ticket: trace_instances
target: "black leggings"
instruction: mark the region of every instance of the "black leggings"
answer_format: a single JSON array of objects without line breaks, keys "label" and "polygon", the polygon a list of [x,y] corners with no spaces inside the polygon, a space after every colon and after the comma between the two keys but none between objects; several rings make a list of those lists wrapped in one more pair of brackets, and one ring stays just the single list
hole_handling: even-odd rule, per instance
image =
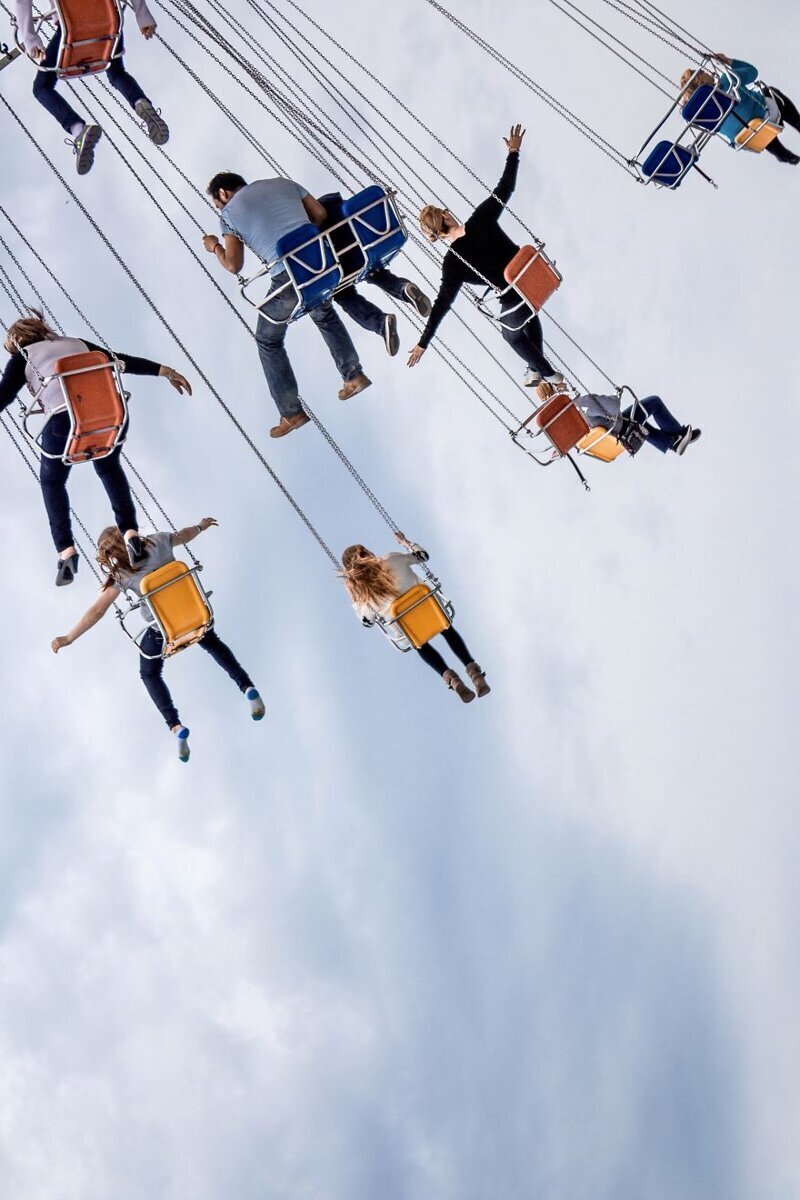
[{"label": "black leggings", "polygon": [[[180,724],[180,718],[162,674],[165,660],[159,658],[147,658],[140,656],[140,676],[154,704],[170,729]],[[243,693],[253,685],[251,679],[227,645],[223,643],[214,630],[210,630],[198,643],[230,677]],[[149,627],[141,640],[141,648],[145,654],[154,655],[160,654],[163,644],[162,636],[156,628]]]},{"label": "black leggings", "polygon": [[[775,98],[783,123],[800,132],[800,113],[792,100],[774,87],[770,87],[770,91]],[[776,138],[766,147],[767,151],[783,162],[789,157],[793,157],[792,152]]]},{"label": "black leggings", "polygon": [[[448,646],[462,664],[466,666],[475,661],[462,638],[453,627],[451,627],[440,634]],[[437,672],[441,677],[448,668],[447,664],[442,655],[428,643],[418,649],[417,652],[424,662]]]}]

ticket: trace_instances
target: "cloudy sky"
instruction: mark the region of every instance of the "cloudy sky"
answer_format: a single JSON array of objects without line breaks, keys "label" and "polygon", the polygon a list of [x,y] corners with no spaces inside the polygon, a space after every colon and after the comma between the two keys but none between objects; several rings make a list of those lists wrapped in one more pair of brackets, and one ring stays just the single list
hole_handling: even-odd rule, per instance
[{"label": "cloudy sky", "polygon": [[[342,406],[323,342],[309,322],[292,328],[289,342],[304,394],[406,532],[427,546],[457,608],[457,626],[489,674],[492,696],[465,709],[425,666],[357,625],[328,563],[168,333],[3,105],[3,205],[110,344],[184,369],[197,385],[189,400],[157,380],[135,380],[130,455],[179,526],[213,514],[221,524],[197,543],[222,634],[262,687],[269,716],[255,726],[234,687],[198,649],[169,664],[166,672],[193,743],[186,768],[137,678],[137,659],[111,619],[56,659],[49,650],[95,596],[85,562],[75,586],[56,592],[48,530],[33,481],[4,437],[5,700],[1,747],[0,1195],[19,1200],[311,1200],[787,1200],[800,1190],[796,759],[798,571],[794,551],[799,170],[711,145],[704,162],[720,189],[692,177],[676,195],[640,188],[420,0],[384,8],[347,0],[332,32],[484,180],[494,184],[504,163],[503,133],[518,119],[528,127],[514,207],[554,253],[565,279],[551,313],[616,380],[661,396],[704,437],[683,459],[652,452],[591,472],[588,496],[565,464],[542,471],[520,454],[470,390],[431,352],[412,374],[371,335],[355,332],[373,388]],[[197,227],[150,170],[153,164],[201,226],[215,227],[200,198],[95,83],[78,89],[80,107],[108,106],[145,158],[108,121],[93,174],[78,181],[58,127],[30,98],[30,66],[20,61],[0,75],[0,91],[67,179],[186,347],[337,552],[353,540],[389,550],[390,534],[313,428],[271,445],[272,410],[252,341],[148,196],[145,184],[208,266]],[[626,152],[634,152],[667,102],[544,1],[462,0],[457,13]],[[420,175],[417,185],[463,212],[485,194],[461,166],[337,50],[325,51],[394,126],[372,115],[384,143],[370,147],[244,0],[227,1],[261,43],[383,168],[413,210],[395,147]],[[172,161],[199,188],[221,167],[255,178],[273,172],[161,44],[143,42],[130,21],[127,62],[170,121]],[[755,61],[765,79],[797,97],[798,9],[787,0],[763,0],[760,22],[720,0],[672,0],[671,11],[715,48]],[[285,170],[318,194],[331,189],[331,175],[174,24],[171,0],[158,10],[160,32]],[[481,381],[479,392],[527,415],[514,358],[463,301],[441,334]],[[1,216],[0,232],[73,335],[87,330]],[[74,506],[93,531],[107,522],[94,473],[73,473]],[[682,60],[621,23],[613,28],[673,77]],[[546,335],[594,389],[604,380],[547,324]],[[437,271],[415,248],[403,268],[420,282]],[[223,290],[252,325],[232,277],[215,274]],[[32,293],[5,255],[2,262],[27,299]],[[325,24],[331,9],[309,0],[308,11]],[[404,319],[403,350],[417,339]],[[278,65],[261,65],[284,88]]]}]

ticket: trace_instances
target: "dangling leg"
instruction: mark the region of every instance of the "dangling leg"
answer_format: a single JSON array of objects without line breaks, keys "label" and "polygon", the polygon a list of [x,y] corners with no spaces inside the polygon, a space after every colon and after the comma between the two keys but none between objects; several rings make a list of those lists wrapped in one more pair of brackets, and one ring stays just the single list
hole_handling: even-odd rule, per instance
[{"label": "dangling leg", "polygon": [[370,386],[371,382],[363,372],[356,348],[342,321],[335,312],[329,301],[309,312],[311,317],[322,336],[344,382],[344,386],[339,393],[339,398],[345,400]]},{"label": "dangling leg", "polygon": [[367,280],[395,299],[408,303],[425,319],[429,315],[432,307],[431,301],[416,284],[406,279],[395,275],[385,267],[374,269],[367,277]]},{"label": "dangling leg", "polygon": [[653,418],[658,428],[646,422],[647,441],[663,453],[672,450],[682,455],[688,447],[700,438],[702,432],[689,425],[683,425],[675,418],[661,398],[657,396],[649,396],[625,411],[624,416],[639,420],[643,411],[647,418]]},{"label": "dangling leg", "polygon": [[149,138],[155,145],[165,145],[169,138],[169,129],[166,123],[135,79],[127,71],[123,62],[124,44],[121,39],[119,47],[119,56],[113,59],[108,68],[107,74],[109,82],[123,97],[143,121]]},{"label": "dangling leg", "polygon": [[251,715],[254,720],[260,720],[265,714],[265,707],[262,699],[248,674],[238,661],[229,647],[218,636],[212,628],[201,640],[199,644],[223,670],[227,673],[247,699],[250,705]]},{"label": "dangling leg", "polygon": [[783,123],[800,132],[800,113],[793,101],[777,88],[770,87],[770,90],[775,98]]},{"label": "dangling leg", "polygon": [[382,337],[388,353],[392,356],[396,355],[399,349],[399,338],[397,332],[397,320],[394,314],[382,312],[379,308],[360,294],[355,286],[351,285],[335,295],[334,300],[350,318],[367,331],[375,333]]},{"label": "dangling leg", "polygon": [[[150,697],[170,730],[177,738],[179,759],[184,762],[188,760],[190,752],[188,741],[189,730],[182,724],[168,688],[163,678],[163,669],[164,661],[160,656],[163,646],[162,635],[155,628],[148,628],[141,640],[140,647],[143,652],[140,656],[140,676]],[[154,655],[159,657],[147,658],[143,655]]]},{"label": "dangling leg", "polygon": [[[525,386],[536,386],[543,379],[551,383],[562,383],[563,375],[552,366],[544,354],[542,329],[539,317],[535,316],[520,329],[509,329],[502,327],[503,338],[527,364],[528,372],[524,380]],[[519,311],[512,314],[505,314],[505,319],[514,322],[522,319]]]},{"label": "dangling leg", "polygon": [[281,417],[280,423],[269,431],[272,437],[281,437],[307,423],[309,419],[301,406],[297,381],[285,348],[285,341],[289,318],[295,303],[295,294],[289,283],[288,274],[284,273],[272,279],[270,295],[278,293],[265,301],[263,307],[268,316],[260,314],[256,329],[256,341],[260,360],[270,393]]},{"label": "dangling leg", "polygon": [[[99,126],[86,123],[57,90],[58,79],[54,69],[39,69],[36,74],[33,85],[33,96],[57,120],[69,137],[68,144],[72,145],[76,158],[77,173],[82,176],[90,170],[94,160],[94,149],[102,133]],[[54,68],[58,60],[61,42],[60,27],[49,42],[41,68]]]},{"label": "dangling leg", "polygon": [[116,523],[125,541],[130,563],[135,567],[141,564],[146,556],[146,551],[138,530],[138,520],[128,480],[121,463],[121,445],[112,454],[93,463],[95,471],[102,483],[112,507]]},{"label": "dangling leg", "polygon": [[485,679],[485,674],[474,659],[460,634],[452,626],[446,630],[441,635],[450,649],[465,667],[478,697],[483,697],[492,690]]},{"label": "dangling leg", "polygon": [[464,684],[455,671],[447,667],[445,660],[431,644],[427,643],[416,650],[421,659],[441,676],[447,687],[454,691],[464,703],[468,703],[475,698],[475,694]]},{"label": "dangling leg", "polygon": [[[71,469],[60,458],[64,451],[69,428],[69,419],[67,413],[59,413],[50,418],[43,429],[41,440],[42,454],[40,465],[40,485],[53,541],[58,553],[56,586],[65,586],[73,581],[78,568],[78,555],[74,545],[67,483]],[[45,454],[54,454],[60,457],[50,458]]]}]

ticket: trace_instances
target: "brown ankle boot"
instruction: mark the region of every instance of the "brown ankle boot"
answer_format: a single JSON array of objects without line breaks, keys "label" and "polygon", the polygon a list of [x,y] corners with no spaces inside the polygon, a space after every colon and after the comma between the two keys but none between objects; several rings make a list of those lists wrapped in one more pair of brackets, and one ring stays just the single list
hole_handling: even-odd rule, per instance
[{"label": "brown ankle boot", "polygon": [[475,690],[477,697],[480,698],[489,694],[491,690],[485,678],[485,673],[475,661],[467,665],[466,670]]},{"label": "brown ankle boot", "polygon": [[463,682],[455,671],[449,669],[443,674],[443,679],[448,688],[454,690],[461,700],[465,703],[471,702],[475,697],[475,693],[468,687]]},{"label": "brown ankle boot", "polygon": [[343,401],[348,399],[371,386],[371,382],[366,375],[362,372],[344,383],[342,388],[338,393],[338,398]]}]

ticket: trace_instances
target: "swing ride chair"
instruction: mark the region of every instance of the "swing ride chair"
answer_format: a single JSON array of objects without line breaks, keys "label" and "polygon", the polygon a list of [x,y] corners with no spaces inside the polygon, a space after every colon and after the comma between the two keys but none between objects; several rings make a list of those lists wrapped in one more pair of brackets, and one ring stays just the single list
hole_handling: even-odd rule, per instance
[{"label": "swing ride chair", "polygon": [[[406,652],[413,648],[418,649],[440,633],[451,627],[455,611],[453,604],[443,596],[440,582],[433,578],[430,583],[419,582],[399,596],[391,605],[389,619],[378,616],[377,623],[385,635],[399,651]],[[404,641],[399,641],[391,632],[392,626],[397,626],[403,635]]]},{"label": "swing ride chair", "polygon": [[492,289],[497,300],[514,291],[520,298],[517,304],[498,315],[491,312],[485,305],[487,293],[477,301],[478,306],[485,315],[505,329],[515,333],[525,327],[538,313],[563,281],[563,276],[544,252],[544,242],[521,247],[504,271],[507,287],[501,290]]},{"label": "swing ride chair", "polygon": [[[141,657],[151,660],[168,658],[200,641],[213,626],[214,616],[210,601],[211,592],[206,592],[197,576],[203,566],[198,563],[190,567],[182,560],[173,560],[144,576],[140,582],[141,598],[130,604],[126,611],[117,614],[123,630],[139,651]],[[125,622],[132,613],[142,608],[146,604],[154,620],[135,635],[131,634]],[[150,628],[156,628],[162,637],[162,651],[158,654],[145,654],[141,648],[141,640]]]},{"label": "swing ride chair", "polygon": [[[56,73],[59,78],[71,78],[105,71],[112,60],[120,55],[123,15],[120,0],[54,0],[52,10],[34,19],[37,31],[45,24],[61,26],[62,35],[57,64],[53,67],[45,67],[37,63],[37,69]],[[17,28],[14,36],[18,46],[22,49]]]},{"label": "swing ride chair", "polygon": [[[54,372],[42,380],[23,416],[23,429],[34,441],[43,456],[50,459],[58,459],[70,466],[107,457],[124,442],[128,416],[128,393],[124,390],[119,362],[98,351],[66,356],[54,362]],[[65,402],[55,412],[68,411],[70,426],[64,450],[61,454],[47,453],[41,446],[42,429],[35,436],[28,427],[31,417],[46,415],[49,419],[53,412],[44,414],[41,397],[46,386],[57,379]]]},{"label": "swing ride chair", "polygon": [[[247,279],[239,277],[242,296],[259,311],[264,319],[275,325],[288,324],[331,299],[336,293],[363,280],[371,272],[388,264],[402,248],[409,236],[391,191],[374,184],[343,203],[344,219],[322,232],[309,221],[278,241],[276,260],[263,264],[257,273]],[[259,300],[253,300],[246,290],[279,265],[289,278],[287,282]],[[276,321],[268,314],[267,305],[288,289],[294,290],[296,305],[287,319]]]},{"label": "swing ride chair", "polygon": [[[577,453],[600,461],[609,463],[614,461],[626,452],[626,448],[613,432],[613,428],[609,430],[602,426],[597,426],[590,429],[579,441],[576,446]],[[632,398],[633,419],[636,419],[636,413],[639,406],[639,398],[627,384],[616,389],[621,400],[624,393],[628,392]],[[645,413],[642,420],[646,419]]]},{"label": "swing ride chair", "polygon": [[[549,466],[558,459],[569,457],[570,453],[589,432],[590,428],[583,414],[567,391],[558,391],[541,403],[511,434],[512,442],[542,466]],[[550,450],[545,445],[539,451],[535,440],[543,437],[549,442]]]}]

